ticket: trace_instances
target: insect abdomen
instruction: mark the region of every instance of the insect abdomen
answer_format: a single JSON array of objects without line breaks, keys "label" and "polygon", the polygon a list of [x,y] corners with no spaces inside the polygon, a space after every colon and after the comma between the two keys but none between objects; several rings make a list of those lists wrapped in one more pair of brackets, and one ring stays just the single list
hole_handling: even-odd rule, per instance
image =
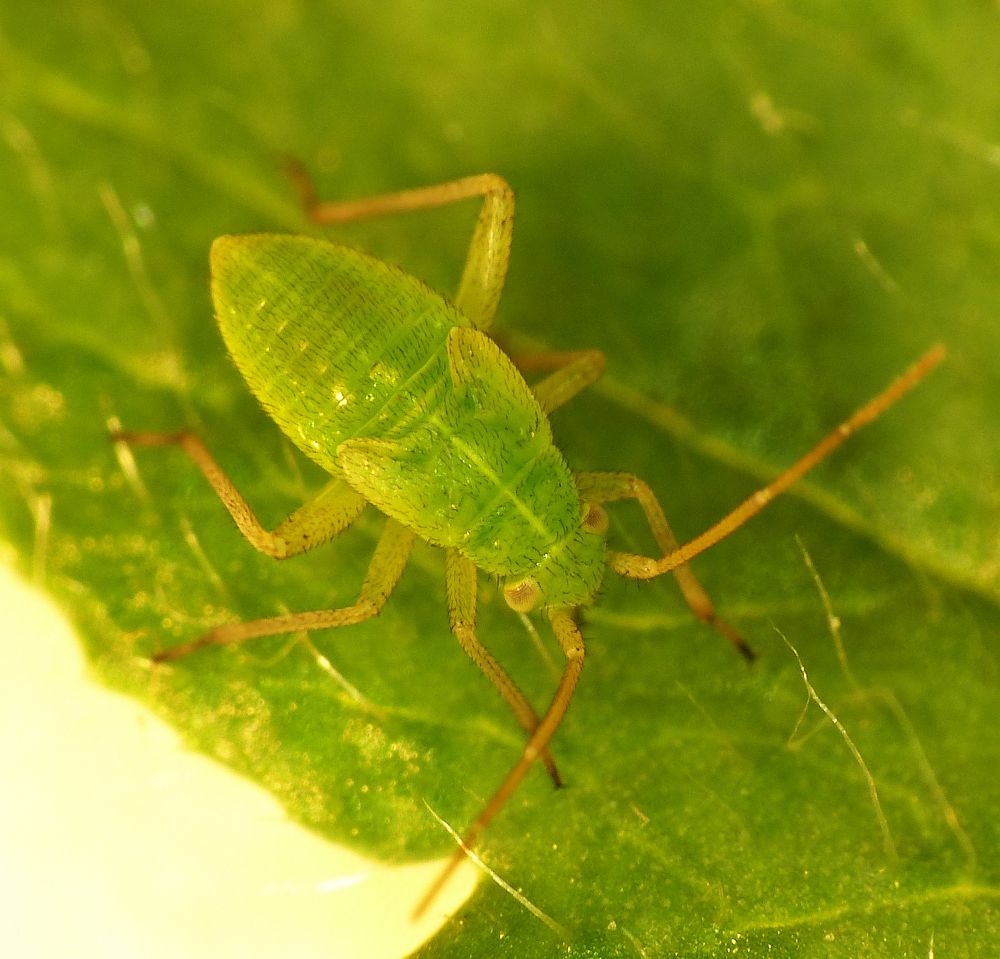
[{"label": "insect abdomen", "polygon": [[380,434],[402,413],[419,412],[421,402],[434,402],[434,387],[440,383],[441,372],[432,369],[434,356],[442,353],[449,328],[468,325],[464,317],[418,280],[356,250],[309,237],[264,234],[220,237],[212,246],[212,290],[219,326],[235,364],[267,412],[296,445],[331,474],[340,475],[336,449],[354,436]]},{"label": "insect abdomen", "polygon": [[434,544],[457,547],[487,571],[508,575],[528,567],[579,523],[579,501],[570,473],[552,442],[548,422],[519,372],[494,343],[448,303],[416,279],[355,250],[302,236],[253,235],[218,238],[212,248],[213,297],[220,329],[239,370],[267,412],[295,444],[331,474],[342,475],[373,504]]}]

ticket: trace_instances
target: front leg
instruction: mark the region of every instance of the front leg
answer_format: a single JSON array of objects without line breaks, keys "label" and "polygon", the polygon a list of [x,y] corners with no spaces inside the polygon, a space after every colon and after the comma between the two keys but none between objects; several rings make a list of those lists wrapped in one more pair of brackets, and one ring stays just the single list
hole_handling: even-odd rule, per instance
[{"label": "front leg", "polygon": [[[476,567],[472,562],[453,549],[447,551],[447,599],[452,630],[466,654],[479,667],[505,700],[521,727],[530,735],[536,730],[539,720],[537,714],[514,681],[495,658],[479,641],[476,630]],[[542,757],[547,770],[556,787],[564,784],[547,748]]]},{"label": "front leg", "polygon": [[[583,501],[603,503],[635,498],[642,509],[656,541],[664,556],[672,554],[679,548],[678,542],[655,495],[646,483],[632,474],[620,473],[580,473],[574,476]],[[715,629],[748,660],[753,661],[755,654],[736,629],[716,614],[713,602],[688,565],[684,562],[671,569],[687,604],[697,618]],[[611,551],[610,556],[611,568],[628,577],[627,557],[633,555]]]}]

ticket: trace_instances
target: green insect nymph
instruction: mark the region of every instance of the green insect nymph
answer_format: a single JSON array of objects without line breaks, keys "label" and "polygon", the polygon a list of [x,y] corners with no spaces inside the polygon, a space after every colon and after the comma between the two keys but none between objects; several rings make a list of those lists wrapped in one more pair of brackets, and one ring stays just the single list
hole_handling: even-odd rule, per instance
[{"label": "green insect nymph", "polygon": [[[600,377],[605,358],[596,350],[508,357],[488,335],[508,270],[515,196],[502,177],[488,174],[347,203],[318,204],[308,177],[297,166],[292,172],[306,210],[317,224],[332,224],[481,198],[482,206],[457,293],[450,302],[401,270],[351,248],[311,237],[266,234],[220,237],[211,250],[212,296],[225,345],[250,388],[287,437],[331,476],[327,485],[272,531],[265,529],[199,438],[192,433],[113,432],[113,439],[137,445],[178,445],[199,467],[251,545],[279,560],[305,552],[342,533],[370,503],[387,518],[356,603],[339,609],[299,612],[222,626],[153,656],[157,662],[175,660],[205,646],[236,643],[262,636],[350,625],[372,617],[384,606],[403,572],[416,537],[445,549],[449,625],[464,650],[495,686],[528,736],[522,754],[464,836],[455,856],[416,908],[421,913],[539,758],[556,784],[562,783],[548,746],[572,699],[584,660],[584,643],[573,612],[593,601],[608,567],[626,578],[647,579],[672,571],[691,610],[750,658],[752,654],[736,630],[719,617],[687,561],[740,526],[856,430],[886,409],[942,359],[943,347],[935,347],[780,476],[686,546],[680,548],[651,489],[628,473],[571,473],[553,442],[547,415]],[[548,709],[540,716],[476,634],[477,571],[500,577],[507,605],[521,614],[543,609],[567,661]],[[634,498],[642,509],[661,555],[650,557],[607,549],[608,518],[602,504]],[[529,387],[523,375],[544,374]]]},{"label": "green insect nymph", "polygon": [[308,237],[261,234],[218,238],[211,249],[212,289],[219,327],[237,367],[269,415],[304,453],[387,515],[435,546],[456,549],[479,568],[516,584],[504,591],[520,611],[543,605],[588,604],[599,586],[606,563],[602,531],[591,524],[565,460],[553,444],[549,423],[538,401],[511,360],[461,312],[415,278],[358,251]]}]

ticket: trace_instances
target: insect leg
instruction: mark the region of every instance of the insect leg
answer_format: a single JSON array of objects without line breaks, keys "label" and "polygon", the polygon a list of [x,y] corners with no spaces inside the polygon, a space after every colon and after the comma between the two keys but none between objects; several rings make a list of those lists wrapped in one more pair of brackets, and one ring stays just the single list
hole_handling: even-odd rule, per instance
[{"label": "insect leg", "polygon": [[[447,598],[452,631],[468,656],[483,672],[505,700],[523,729],[530,735],[538,726],[538,716],[521,691],[499,663],[478,639],[476,631],[476,566],[456,550],[450,548],[447,552]],[[541,756],[551,778],[558,788],[563,783],[549,751],[545,750]]]},{"label": "insect leg", "polygon": [[520,758],[510,770],[500,786],[465,833],[460,847],[415,908],[415,919],[423,913],[488,825],[500,811],[515,791],[533,764],[545,750],[567,711],[583,667],[585,650],[583,638],[572,618],[572,609],[564,607],[550,607],[547,611],[555,634],[567,660],[562,677],[548,709],[526,744]]},{"label": "insect leg", "polygon": [[544,412],[548,413],[563,405],[584,389],[598,380],[604,371],[605,363],[604,354],[598,350],[584,350],[580,351],[540,353],[515,356],[512,360],[521,372],[554,371],[531,388]]},{"label": "insect leg", "polygon": [[502,291],[509,263],[515,204],[514,193],[505,180],[497,174],[481,174],[430,186],[342,202],[319,202],[309,173],[296,161],[290,159],[285,166],[299,194],[305,213],[318,225],[332,225],[368,218],[441,206],[481,196],[483,203],[469,248],[462,278],[455,299],[455,304],[478,329],[485,330],[490,326]]},{"label": "insect leg", "polygon": [[[632,474],[618,473],[577,473],[575,478],[582,500],[601,503],[630,499],[637,500],[658,545],[666,556],[678,549],[678,542],[655,495],[646,483]],[[727,622],[718,616],[712,601],[686,562],[675,567],[672,571],[688,606],[698,619],[714,628],[748,660],[753,660],[756,656],[740,634]],[[618,572],[617,559],[626,554],[611,551],[611,566]]]},{"label": "insect leg", "polygon": [[620,574],[629,578],[649,579],[679,567],[733,532],[762,510],[774,499],[825,458],[858,430],[877,418],[926,377],[945,357],[947,351],[941,343],[929,350],[884,389],[833,430],[812,449],[767,485],[758,490],[708,530],[682,547],[673,546],[659,559],[624,553],[611,553],[610,564]]},{"label": "insect leg", "polygon": [[339,534],[355,520],[367,501],[342,480],[335,480],[325,486],[314,498],[294,512],[271,532],[263,527],[250,507],[200,439],[192,432],[166,433],[117,431],[111,434],[111,440],[132,445],[177,445],[190,457],[202,472],[232,517],[243,536],[258,550],[277,559],[282,559],[312,549]]},{"label": "insect leg", "polygon": [[236,644],[254,638],[315,629],[326,629],[355,624],[377,615],[396,586],[409,557],[415,537],[414,533],[389,518],[381,535],[361,588],[357,601],[349,606],[335,609],[301,612],[238,623],[231,623],[218,626],[192,641],[162,651],[152,656],[155,663],[176,660],[206,646]]}]

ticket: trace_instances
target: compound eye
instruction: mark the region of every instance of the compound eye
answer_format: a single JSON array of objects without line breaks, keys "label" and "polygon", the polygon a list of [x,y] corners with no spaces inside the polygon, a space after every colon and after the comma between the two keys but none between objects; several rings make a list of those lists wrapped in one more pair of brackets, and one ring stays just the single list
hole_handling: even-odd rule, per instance
[{"label": "compound eye", "polygon": [[529,576],[521,580],[506,585],[503,590],[505,600],[510,608],[516,612],[527,613],[535,609],[541,599],[541,591],[537,583]]},{"label": "compound eye", "polygon": [[584,516],[582,526],[588,531],[597,534],[606,534],[609,528],[609,518],[606,510],[598,504],[594,503],[586,504],[586,512]]}]

